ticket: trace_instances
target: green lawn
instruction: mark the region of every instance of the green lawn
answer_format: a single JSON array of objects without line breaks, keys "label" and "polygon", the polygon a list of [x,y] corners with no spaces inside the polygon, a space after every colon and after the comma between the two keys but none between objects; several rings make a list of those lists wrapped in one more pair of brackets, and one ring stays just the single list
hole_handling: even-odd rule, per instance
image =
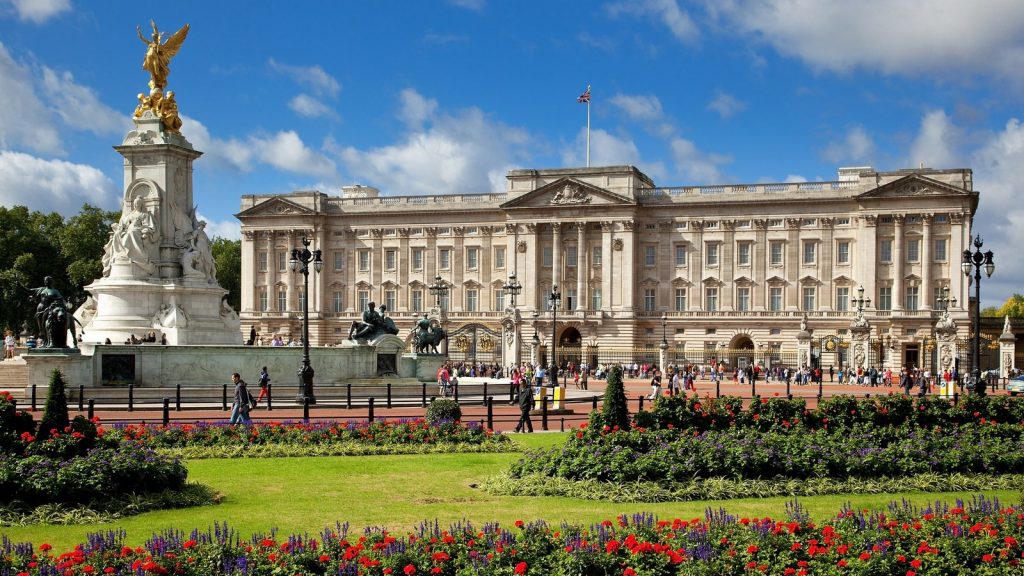
[{"label": "green lawn", "polygon": [[[492,497],[471,486],[504,469],[520,454],[440,455],[212,460],[189,461],[190,479],[213,487],[225,495],[222,504],[200,508],[152,512],[109,524],[85,526],[35,526],[0,529],[0,533],[15,541],[49,542],[61,551],[85,540],[85,533],[124,527],[132,544],[141,543],[155,531],[173,527],[186,530],[225,521],[246,535],[276,527],[285,533],[304,532],[314,534],[337,521],[348,521],[355,530],[368,525],[382,525],[404,532],[424,520],[438,519],[443,526],[465,518],[479,524],[496,520],[508,525],[516,519],[545,519],[556,524],[564,521],[587,523],[637,511],[652,511],[661,517],[699,517],[707,507],[723,507],[737,515],[782,517],[785,498],[662,504],[617,504],[549,497]],[[831,496],[799,499],[820,520],[833,514],[847,501],[858,507],[879,507],[904,496],[918,503],[955,498],[956,494],[902,494],[885,496],[867,495]],[[560,443],[565,434],[534,434],[514,437],[525,446],[538,447]],[[1017,503],[1021,496],[1014,492],[991,492],[1007,503]]]}]

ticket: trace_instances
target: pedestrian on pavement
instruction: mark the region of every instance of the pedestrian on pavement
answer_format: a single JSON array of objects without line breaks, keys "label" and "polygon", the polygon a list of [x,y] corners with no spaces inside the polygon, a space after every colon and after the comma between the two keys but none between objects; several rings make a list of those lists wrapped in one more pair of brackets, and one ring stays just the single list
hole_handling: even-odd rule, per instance
[{"label": "pedestrian on pavement", "polygon": [[270,377],[266,366],[263,366],[258,378],[258,382],[260,389],[259,395],[256,400],[257,404],[269,396],[269,389]]},{"label": "pedestrian on pavement", "polygon": [[521,416],[515,429],[516,433],[529,431],[531,434],[534,431],[530,417],[530,411],[534,404],[533,389],[528,383],[524,383],[524,385],[520,386],[518,401],[521,413]]},{"label": "pedestrian on pavement", "polygon": [[234,385],[234,395],[230,419],[230,424],[251,424],[251,420],[249,414],[252,405],[254,401],[250,393],[248,392],[246,383],[241,378],[238,372],[232,374],[231,379]]}]

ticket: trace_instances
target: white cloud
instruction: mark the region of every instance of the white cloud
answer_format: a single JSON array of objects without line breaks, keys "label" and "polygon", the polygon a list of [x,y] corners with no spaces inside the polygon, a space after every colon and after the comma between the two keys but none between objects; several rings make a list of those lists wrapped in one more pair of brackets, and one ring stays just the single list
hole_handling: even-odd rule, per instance
[{"label": "white cloud", "polygon": [[122,136],[133,128],[129,116],[118,112],[102,103],[93,89],[75,83],[73,75],[69,72],[62,73],[43,67],[41,82],[45,93],[54,108],[67,125],[86,130],[98,135],[108,135],[112,134]]},{"label": "white cloud", "polygon": [[251,136],[247,142],[255,149],[260,160],[274,167],[296,173],[322,177],[333,176],[335,172],[334,162],[321,154],[308,148],[295,131],[284,131],[267,137]]},{"label": "white cloud", "polygon": [[240,239],[240,223],[235,219],[216,221],[210,219],[206,217],[201,213],[197,211],[197,218],[207,222],[206,229],[208,236],[212,238],[217,237],[224,238],[230,240],[236,240]]},{"label": "white cloud", "polygon": [[40,100],[36,93],[33,76],[28,68],[16,62],[11,56],[4,45],[0,42],[0,94],[3,94],[3,103],[0,107],[0,147],[5,148],[24,147],[36,152],[56,154],[63,151],[58,131],[52,122],[51,113]]},{"label": "white cloud", "polygon": [[606,6],[606,10],[611,17],[623,14],[635,16],[651,16],[662,22],[679,41],[689,44],[693,43],[699,38],[700,32],[693,20],[686,11],[681,9],[675,0],[623,0]]},{"label": "white cloud", "polygon": [[[640,155],[638,147],[630,137],[618,137],[604,130],[597,129],[591,131],[591,166],[636,165],[640,163]],[[571,146],[566,148],[562,152],[562,161],[565,166],[586,166],[586,129],[582,128]]]},{"label": "white cloud", "polygon": [[205,156],[219,167],[244,172],[251,171],[258,162],[286,171],[314,177],[332,177],[336,175],[334,162],[322,154],[309,148],[295,131],[284,131],[268,135],[260,134],[253,134],[243,139],[232,138],[224,140],[212,137],[206,127],[198,121],[187,117],[183,117],[182,133],[193,145],[196,149],[204,152]]},{"label": "white cloud", "polygon": [[76,214],[85,202],[108,209],[118,206],[119,195],[117,185],[99,170],[91,166],[59,160],[47,160],[20,152],[0,151],[0,206],[24,205],[33,210],[55,211],[67,216]]},{"label": "white cloud", "polygon": [[732,0],[725,2],[705,0],[708,13],[724,20],[723,26],[740,34],[756,34],[781,53],[801,59],[816,68],[839,71],[867,68],[894,74],[920,75],[933,74],[954,77],[981,72],[1004,76],[1015,81],[1024,60],[1024,4],[1018,0],[980,0],[972,3],[959,0],[863,0],[856,2],[845,0]]},{"label": "white cloud", "polygon": [[722,118],[726,119],[731,117],[737,113],[743,111],[746,107],[746,103],[737,99],[732,95],[721,91],[717,91],[715,97],[708,103],[707,108],[718,113]]},{"label": "white cloud", "polygon": [[972,156],[975,178],[974,185],[980,194],[979,207],[973,223],[973,233],[982,235],[986,250],[994,250],[997,272],[983,283],[982,288],[983,306],[999,305],[1012,294],[1021,291],[1018,271],[1024,269],[1024,251],[1019,248],[1024,245],[1024,209],[1020,201],[1021,182],[1024,182],[1024,124],[1017,118],[1008,120],[1003,130],[991,136]]},{"label": "white cloud", "polygon": [[834,164],[840,164],[859,163],[868,161],[875,150],[874,142],[862,126],[857,125],[850,128],[842,139],[828,144],[821,154],[823,159]]},{"label": "white cloud", "polygon": [[663,115],[663,110],[659,99],[655,96],[633,95],[626,95],[620,94],[615,96],[611,99],[611,103],[624,111],[629,118],[634,120],[649,121],[660,119]]},{"label": "white cloud", "polygon": [[335,97],[339,94],[341,87],[340,83],[318,65],[310,66],[297,66],[284,64],[270,58],[269,63],[272,70],[287,76],[297,83],[311,90],[317,95]]},{"label": "white cloud", "polygon": [[401,119],[422,118],[425,122],[422,127],[413,127],[395,144],[364,150],[349,146],[336,151],[352,176],[370,183],[391,194],[411,195],[504,190],[504,185],[493,178],[494,173],[513,165],[517,157],[525,157],[529,137],[525,131],[490,119],[480,110],[474,107],[451,114],[437,113],[432,105],[426,107],[408,104],[418,102],[432,102],[413,92],[405,91],[400,97],[402,104],[398,114]]},{"label": "white cloud", "polygon": [[321,100],[305,94],[300,94],[292,98],[288,107],[301,116],[311,118],[323,117],[336,119],[338,117],[334,110],[325,104]]},{"label": "white cloud", "polygon": [[399,115],[410,129],[417,129],[423,126],[423,124],[434,117],[439,103],[434,99],[425,98],[414,89],[404,89],[399,96],[401,104]]},{"label": "white cloud", "polygon": [[920,132],[911,146],[907,167],[913,168],[921,166],[936,168],[948,167],[954,164],[956,159],[954,152],[955,144],[959,132],[944,111],[936,110],[926,113],[922,119]]},{"label": "white cloud", "polygon": [[69,11],[71,7],[70,0],[10,0],[11,5],[13,6],[17,15],[20,20],[40,24],[64,12]]},{"label": "white cloud", "polygon": [[698,183],[719,183],[724,180],[718,166],[732,162],[731,157],[719,154],[703,152],[691,141],[681,137],[671,139],[670,145],[674,162],[677,170],[686,181]]}]

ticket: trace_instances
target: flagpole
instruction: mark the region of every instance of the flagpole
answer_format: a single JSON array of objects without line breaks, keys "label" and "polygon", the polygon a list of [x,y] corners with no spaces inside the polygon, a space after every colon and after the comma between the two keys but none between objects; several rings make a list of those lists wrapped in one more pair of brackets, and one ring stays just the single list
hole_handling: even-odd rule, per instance
[{"label": "flagpole", "polygon": [[[590,101],[588,98],[587,103],[587,134],[586,165],[589,169],[590,165],[590,134],[591,130],[590,113]],[[588,90],[589,92],[589,85]]]}]

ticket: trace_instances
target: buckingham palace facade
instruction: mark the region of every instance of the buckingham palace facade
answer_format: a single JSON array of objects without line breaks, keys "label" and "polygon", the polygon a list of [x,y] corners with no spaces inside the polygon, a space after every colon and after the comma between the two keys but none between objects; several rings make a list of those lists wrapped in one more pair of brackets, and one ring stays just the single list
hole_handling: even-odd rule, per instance
[{"label": "buckingham palace facade", "polygon": [[[419,315],[427,311],[448,330],[448,354],[458,359],[508,363],[515,358],[529,359],[535,346],[543,357],[554,338],[559,350],[590,362],[622,360],[621,351],[652,349],[667,341],[671,361],[704,362],[724,355],[736,362],[794,363],[798,335],[812,334],[820,363],[842,365],[850,321],[861,314],[870,324],[871,365],[923,365],[934,342],[934,327],[945,309],[956,326],[958,343],[969,334],[968,286],[960,267],[961,252],[970,245],[971,223],[979,201],[970,169],[913,169],[882,173],[866,167],[840,169],[836,181],[766,184],[660,187],[634,166],[509,171],[505,193],[384,196],[368,186],[344,187],[338,195],[312,191],[243,196],[239,217],[242,233],[242,328],[246,335],[253,326],[260,335],[299,339],[302,319],[302,276],[289,271],[290,252],[308,238],[322,252],[323,270],[309,275],[310,344],[335,346],[347,337],[350,326],[370,301],[384,304],[405,338]],[[512,273],[523,287],[513,307],[506,285]],[[562,298],[553,312],[548,297],[555,284]],[[443,297],[430,288],[445,285]]]}]

